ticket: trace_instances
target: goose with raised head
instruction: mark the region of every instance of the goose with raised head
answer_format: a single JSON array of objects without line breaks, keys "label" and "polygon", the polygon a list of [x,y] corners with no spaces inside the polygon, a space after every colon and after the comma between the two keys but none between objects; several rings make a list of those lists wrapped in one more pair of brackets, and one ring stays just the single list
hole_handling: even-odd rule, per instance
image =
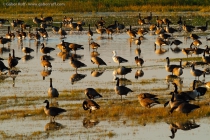
[{"label": "goose with raised head", "polygon": [[149,93],[142,93],[138,95],[138,99],[141,105],[142,106],[148,108],[150,108],[155,105],[160,104],[160,102],[159,102],[157,97],[155,97],[157,96]]},{"label": "goose with raised head", "polygon": [[52,82],[52,78],[50,78],[50,88],[49,86],[47,93],[48,91],[48,95],[51,99],[51,103],[52,102],[52,98],[57,98],[59,95],[59,93],[57,89],[53,87]]},{"label": "goose with raised head", "polygon": [[100,28],[104,27],[105,23],[106,23],[104,19],[103,21],[103,17],[100,17],[100,20],[96,22],[98,23],[95,25],[102,27]]},{"label": "goose with raised head", "polygon": [[94,99],[93,100],[97,98],[102,98],[102,94],[101,96],[94,88],[86,88],[84,92],[86,96],[90,99]]},{"label": "goose with raised head", "polygon": [[66,38],[64,37],[68,34],[67,33],[63,28],[62,30],[62,22],[60,23],[60,27],[58,31],[58,32],[61,36],[61,38]]},{"label": "goose with raised head", "polygon": [[199,69],[195,69],[195,65],[193,63],[191,66],[191,71],[190,72],[192,76],[195,76],[195,78],[198,77],[198,80],[200,76],[203,75],[203,77],[205,77],[205,73],[207,72],[204,71]]},{"label": "goose with raised head", "polygon": [[145,23],[144,19],[141,18],[141,13],[139,13],[139,15],[138,24],[142,26],[142,25],[146,24]]},{"label": "goose with raised head", "polygon": [[95,57],[91,57],[91,62],[94,64],[98,65],[98,69],[100,65],[107,65],[104,61],[104,60],[97,56],[93,56]]},{"label": "goose with raised head", "polygon": [[61,108],[55,107],[51,107],[49,106],[49,102],[50,101],[46,100],[43,102],[47,104],[46,105],[44,109],[45,114],[49,116],[53,117],[53,121],[55,122],[55,117],[61,114],[62,113],[66,112],[66,110]]},{"label": "goose with raised head", "polygon": [[121,102],[122,100],[122,95],[128,96],[126,95],[130,92],[133,92],[131,89],[123,85],[120,86],[119,83],[119,78],[117,77],[114,79],[117,80],[117,81],[116,85],[114,89],[116,94],[120,95],[121,97]]},{"label": "goose with raised head", "polygon": [[89,99],[85,99],[87,100],[84,100],[82,105],[84,110],[89,110],[89,114],[90,113],[93,111],[100,109],[100,106],[94,101]]},{"label": "goose with raised head", "polygon": [[177,32],[178,32],[178,30],[174,28],[169,26],[170,23],[168,21],[165,31],[166,29],[166,32],[171,34],[173,36],[174,33]]},{"label": "goose with raised head", "polygon": [[91,39],[92,39],[93,33],[90,27],[90,23],[88,26],[89,27],[88,30],[87,34],[90,38]]},{"label": "goose with raised head", "polygon": [[126,30],[126,32],[130,37],[131,38],[135,38],[137,33],[131,29],[131,25],[129,26],[130,28]]},{"label": "goose with raised head", "polygon": [[77,70],[78,68],[87,67],[87,65],[78,60],[77,60],[72,57],[70,57],[70,65],[74,68],[75,68],[77,74]]},{"label": "goose with raised head", "polygon": [[[167,62],[165,66],[166,71],[168,72],[172,72],[172,76],[173,74],[173,72],[179,71],[180,72],[181,71],[182,67],[181,63],[182,65],[182,59],[180,59],[180,64],[178,65],[172,64],[174,65],[170,65],[170,61],[169,57],[166,57],[166,62]],[[173,71],[174,68],[176,68],[178,69]],[[181,69],[179,69],[180,67]],[[178,73],[177,72],[177,74],[178,74]],[[181,74],[182,73],[180,73],[180,74]]]},{"label": "goose with raised head", "polygon": [[96,32],[102,36],[102,34],[106,33],[106,29],[102,28],[98,28],[98,27],[95,23],[96,31]]},{"label": "goose with raised head", "polygon": [[44,54],[49,54],[56,49],[51,47],[46,47],[44,43],[40,44],[43,46],[40,48],[40,52]]},{"label": "goose with raised head", "polygon": [[[203,52],[202,61],[208,64],[210,64],[210,56],[206,56],[205,53],[208,52],[208,48],[205,49],[205,51]],[[208,47],[208,46],[207,46]]]},{"label": "goose with raised head", "polygon": [[138,48],[141,44],[141,36],[139,36],[138,39],[135,40],[135,44],[137,45]]},{"label": "goose with raised head", "polygon": [[145,17],[144,18],[145,23],[149,23],[149,25],[152,19],[152,12],[150,12],[150,15]]},{"label": "goose with raised head", "polygon": [[144,60],[141,58],[137,56],[136,55],[135,60],[136,65],[142,67],[144,63]]},{"label": "goose with raised head", "polygon": [[120,67],[120,63],[124,63],[129,61],[128,60],[120,56],[118,56],[116,51],[114,51],[116,50],[112,51],[113,55],[112,58],[114,62],[119,64]]},{"label": "goose with raised head", "polygon": [[203,31],[201,32],[205,32],[208,28],[208,22],[207,20],[205,26],[200,26],[196,27],[197,29]]}]

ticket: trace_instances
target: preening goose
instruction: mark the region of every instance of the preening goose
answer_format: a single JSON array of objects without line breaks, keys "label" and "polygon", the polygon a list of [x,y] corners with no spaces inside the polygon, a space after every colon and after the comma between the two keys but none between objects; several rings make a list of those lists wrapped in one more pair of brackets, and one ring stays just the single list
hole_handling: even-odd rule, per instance
[{"label": "preening goose", "polygon": [[86,96],[90,99],[102,98],[102,94],[101,96],[94,88],[86,88],[84,92]]},{"label": "preening goose", "polygon": [[87,100],[84,100],[82,105],[84,110],[89,110],[90,113],[95,110],[101,109],[100,108],[100,106],[94,101],[89,99],[85,99]]},{"label": "preening goose", "polygon": [[48,92],[48,95],[51,99],[52,102],[52,98],[55,98],[59,96],[59,93],[57,89],[53,87],[52,82],[52,78],[50,78],[50,86],[47,92]]},{"label": "preening goose", "polygon": [[97,43],[93,41],[89,44],[90,46],[93,50],[97,51],[98,47],[99,47],[101,46]]},{"label": "preening goose", "polygon": [[128,87],[121,85],[120,87],[119,84],[119,78],[117,77],[114,79],[118,81],[117,82],[116,85],[114,89],[116,94],[120,95],[121,97],[121,102],[122,100],[122,95],[128,96],[126,95],[130,92],[134,92],[129,88]]},{"label": "preening goose", "polygon": [[129,61],[128,60],[121,57],[122,56],[117,56],[117,53],[114,49],[112,58],[114,62],[119,64],[120,66],[120,63],[124,63]]},{"label": "preening goose", "polygon": [[100,57],[96,56],[92,57],[91,58],[91,62],[94,64],[98,65],[98,69],[100,65],[107,65]]},{"label": "preening goose", "polygon": [[157,96],[149,93],[142,93],[138,95],[138,99],[141,105],[142,106],[148,108],[150,108],[155,105],[159,104],[161,103],[157,100],[159,99],[155,97]]},{"label": "preening goose", "polygon": [[66,110],[61,108],[55,107],[51,107],[49,106],[49,102],[50,101],[46,100],[43,102],[46,103],[46,107],[44,109],[45,114],[49,116],[52,116],[53,117],[53,121],[55,121],[55,117],[60,114],[64,112],[66,112]]}]

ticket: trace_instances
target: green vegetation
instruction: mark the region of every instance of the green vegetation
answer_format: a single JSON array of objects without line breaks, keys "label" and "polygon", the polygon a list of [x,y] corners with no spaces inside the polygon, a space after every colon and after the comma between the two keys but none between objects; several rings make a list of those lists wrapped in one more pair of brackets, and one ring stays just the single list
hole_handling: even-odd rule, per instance
[{"label": "green vegetation", "polygon": [[57,0],[49,1],[51,0],[46,0],[43,2],[40,0],[19,0],[21,1],[13,0],[3,0],[0,4],[1,9],[0,13],[18,14],[29,13],[46,13],[46,11],[50,14],[77,12],[111,12],[134,11],[144,11],[142,12],[151,11],[157,11],[161,12],[166,11],[210,11],[209,4],[210,6],[210,1],[204,0],[205,1],[193,0],[184,0],[186,1],[178,0],[174,1],[174,0],[123,0],[99,0],[101,1],[95,0],[70,0],[72,1],[64,0]]}]

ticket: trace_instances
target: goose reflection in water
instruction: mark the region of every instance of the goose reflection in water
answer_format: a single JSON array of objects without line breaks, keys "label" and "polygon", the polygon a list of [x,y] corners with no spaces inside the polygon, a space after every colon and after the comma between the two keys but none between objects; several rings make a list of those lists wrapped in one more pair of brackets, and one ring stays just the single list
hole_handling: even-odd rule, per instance
[{"label": "goose reflection in water", "polygon": [[6,48],[8,47],[1,47],[0,50],[0,54],[7,53],[5,52],[10,52],[11,51],[10,47]]},{"label": "goose reflection in water", "polygon": [[171,46],[170,48],[172,52],[177,54],[178,53],[182,52],[182,49],[181,48],[176,46],[177,47],[172,48]]},{"label": "goose reflection in water", "polygon": [[54,58],[52,56],[48,55],[42,55],[40,58],[40,60],[43,60],[54,61]]},{"label": "goose reflection in water", "polygon": [[53,121],[51,121],[45,125],[44,130],[47,131],[52,131],[59,130],[65,127],[61,124]]},{"label": "goose reflection in water", "polygon": [[92,51],[90,54],[91,57],[95,57],[100,55],[101,54],[96,51]]},{"label": "goose reflection in water", "polygon": [[10,70],[9,69],[8,74],[13,80],[13,84],[12,84],[14,88],[15,86],[15,80],[17,76],[21,71],[19,70]]},{"label": "goose reflection in water", "polygon": [[169,51],[169,49],[165,49],[161,47],[159,49],[155,48],[157,47],[155,46],[154,50],[156,54],[161,55],[162,55]]},{"label": "goose reflection in water", "polygon": [[144,76],[144,71],[142,69],[138,69],[135,73],[135,79],[139,79],[137,78],[142,77]]},{"label": "goose reflection in water", "polygon": [[30,60],[34,58],[33,56],[26,54],[28,55],[24,55],[22,58],[23,62],[25,62]]},{"label": "goose reflection in water", "polygon": [[105,71],[105,69],[101,70],[96,69],[91,71],[91,75],[94,77],[100,77]]},{"label": "goose reflection in water", "polygon": [[98,123],[99,125],[99,121],[98,118],[92,117],[90,118],[84,118],[83,121],[83,126],[86,128],[91,128],[97,125]]},{"label": "goose reflection in water", "polygon": [[194,129],[199,127],[201,126],[197,124],[196,125],[195,120],[188,120],[184,122],[179,121],[181,122],[173,122],[169,123],[169,128],[172,134],[171,136],[168,136],[172,139],[176,138],[175,137],[175,133],[176,133],[178,129],[185,131]]},{"label": "goose reflection in water", "polygon": [[74,73],[76,74],[71,75],[70,80],[72,85],[76,82],[77,82],[83,79],[88,75],[84,74]]},{"label": "goose reflection in water", "polygon": [[44,78],[48,76],[51,75],[52,70],[50,69],[51,70],[46,69],[48,70],[42,70],[40,73],[43,78],[44,81],[46,79]]},{"label": "goose reflection in water", "polygon": [[168,89],[170,87],[170,83],[175,83],[180,89],[181,92],[183,84],[183,79],[175,75],[167,75],[165,79],[166,79],[166,81],[168,84]]}]

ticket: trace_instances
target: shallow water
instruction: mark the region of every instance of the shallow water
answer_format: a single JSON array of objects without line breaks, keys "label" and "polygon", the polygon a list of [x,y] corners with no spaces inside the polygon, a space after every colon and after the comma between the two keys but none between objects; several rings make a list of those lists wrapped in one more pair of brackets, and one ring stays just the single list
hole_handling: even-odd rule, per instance
[{"label": "shallow water", "polygon": [[[127,74],[126,78],[132,82],[127,86],[135,91],[122,99],[138,100],[135,97],[141,92],[145,92],[153,87],[155,89],[160,88],[165,89],[165,92],[169,92],[173,90],[172,86],[168,87],[168,84],[165,78],[171,73],[166,72],[164,67],[166,57],[175,58],[184,58],[186,57],[182,52],[178,53],[173,53],[170,48],[170,46],[164,46],[163,49],[168,50],[161,55],[154,51],[154,45],[157,35],[149,33],[144,36],[146,40],[142,40],[141,49],[141,56],[145,62],[142,69],[144,75],[135,80],[135,72],[140,69],[136,65],[134,59],[136,46],[133,41],[125,32],[121,33],[115,33],[111,38],[106,35],[101,36],[95,33],[92,40],[101,45],[98,51],[101,54],[99,55],[107,64],[107,66],[100,66],[100,70],[106,70],[98,77],[94,77],[91,75],[91,71],[98,70],[97,66],[91,63],[91,58],[90,54],[92,50],[89,46],[88,36],[86,35],[87,31],[79,34],[75,31],[70,31],[66,37],[65,41],[81,44],[84,46],[84,50],[78,50],[76,53],[83,56],[80,60],[87,65],[87,68],[78,69],[78,74],[83,74],[84,78],[78,81],[72,82],[71,77],[75,74],[75,70],[69,65],[69,61],[68,57],[64,62],[57,54],[61,51],[55,46],[61,42],[60,36],[52,33],[49,28],[49,40],[40,40],[40,43],[44,43],[50,47],[54,47],[56,50],[50,53],[50,56],[55,59],[52,62],[52,70],[50,75],[45,77],[44,81],[41,73],[43,69],[40,64],[40,58],[42,55],[39,50],[41,46],[40,45],[36,46],[35,41],[27,39],[23,39],[22,46],[19,40],[15,39],[9,44],[11,49],[15,49],[15,55],[22,58],[17,67],[21,72],[14,79],[7,75],[1,75],[0,85],[1,97],[17,97],[17,101],[20,105],[21,101],[23,105],[15,106],[16,100],[7,100],[7,106],[3,103],[0,105],[1,111],[16,109],[38,108],[44,106],[43,101],[34,101],[36,105],[30,105],[25,107],[26,101],[21,99],[24,98],[37,97],[48,98],[46,92],[49,86],[49,79],[53,78],[53,85],[60,91],[82,89],[89,87],[105,89],[111,89],[109,94],[103,95],[105,99],[120,99],[120,97],[114,93],[113,89],[115,85],[112,74],[113,70],[117,68],[118,64],[114,63],[112,59],[112,51],[116,50],[117,54],[127,59],[130,62],[121,65],[133,68],[131,73]],[[0,121],[2,127],[0,129],[3,138],[3,133],[10,136],[19,135],[23,135],[22,137],[27,137],[36,138],[32,133],[41,132],[41,138],[56,139],[140,139],[168,139],[171,134],[168,124],[164,122],[148,124],[145,126],[136,124],[136,122],[129,121],[128,117],[116,121],[108,120],[101,120],[97,117],[97,124],[85,129],[83,125],[83,119],[90,116],[84,113],[84,118],[74,119],[70,116],[62,118],[60,117],[55,121],[62,125],[56,130],[46,131],[44,128],[49,121],[49,117],[47,117],[43,120],[35,116],[31,117]],[[178,130],[175,137],[177,139],[197,139],[202,136],[203,140],[209,138],[209,121],[207,117],[203,119],[197,120],[195,122],[201,126],[197,128],[187,131]],[[182,90],[189,89],[194,78],[190,73],[190,68],[186,66],[184,73],[181,77],[183,84]],[[191,39],[185,40],[185,34],[182,32],[174,34],[175,38],[180,40],[184,43],[179,46],[180,48],[189,47],[192,41]],[[34,48],[34,52],[31,53],[32,59],[26,61],[24,58],[25,54],[21,50],[21,46]],[[201,34],[198,30],[194,32],[200,34],[201,40],[203,44],[199,47],[203,49],[205,45],[209,45],[209,41],[206,41],[206,35]],[[75,103],[81,103],[85,96],[84,97],[74,101],[65,101],[59,102],[59,106],[68,102]],[[139,84],[140,81],[150,80],[157,79],[153,83],[147,84]],[[7,59],[8,57],[8,52],[3,52],[0,57]],[[7,33],[3,25],[1,35]],[[209,81],[210,79],[207,74],[204,81]],[[196,66],[196,68],[203,69],[203,66]],[[156,91],[152,93],[160,94],[162,93]],[[207,94],[204,99],[205,101],[209,95]],[[7,60],[2,61],[7,65]],[[203,81],[203,76],[199,78]],[[170,62],[174,64],[179,62]],[[210,33],[206,30],[206,34]],[[8,47],[7,43],[4,47]],[[11,108],[10,104],[14,104]],[[94,30],[96,28],[90,27]]]}]

